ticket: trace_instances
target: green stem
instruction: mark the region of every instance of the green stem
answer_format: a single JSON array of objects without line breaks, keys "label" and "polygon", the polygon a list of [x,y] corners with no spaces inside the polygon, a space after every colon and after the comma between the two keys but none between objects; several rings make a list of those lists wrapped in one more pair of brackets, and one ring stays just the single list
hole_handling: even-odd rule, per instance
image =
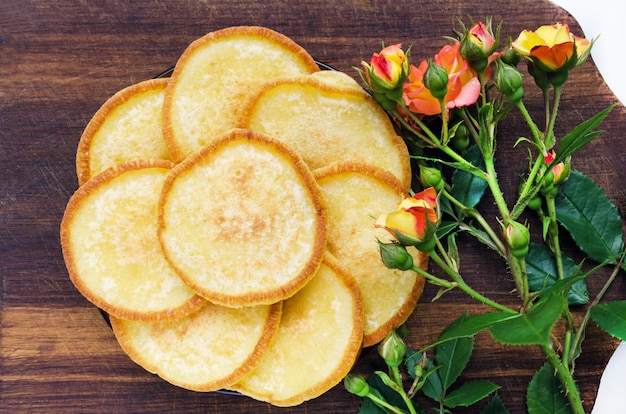
[{"label": "green stem", "polygon": [[548,234],[550,238],[550,242],[552,246],[557,268],[557,274],[559,279],[564,279],[563,261],[558,232],[558,224],[556,220],[556,214],[555,197],[550,195],[546,196],[546,201],[548,213],[548,216],[550,220]]},{"label": "green stem", "polygon": [[482,106],[486,106],[487,102],[486,83],[485,80],[484,70],[480,71],[479,70],[477,74],[481,87],[481,98]]},{"label": "green stem", "polygon": [[516,105],[513,103],[509,103],[506,107],[497,111],[493,119],[494,124],[496,124],[506,116]]},{"label": "green stem", "polygon": [[543,345],[542,350],[547,359],[548,363],[555,369],[557,376],[565,390],[565,394],[570,404],[570,408],[574,414],[584,414],[584,410],[578,389],[571,372],[567,366],[563,364],[556,353],[551,346]]},{"label": "green stem", "polygon": [[[583,340],[583,335],[591,316],[590,312],[601,300],[621,270],[622,265],[626,251],[624,251],[619,261],[615,266],[613,271],[609,278],[600,291],[588,307],[574,339],[572,346],[575,350]],[[571,353],[569,363],[571,364],[576,355]],[[599,265],[595,268],[598,269],[604,265]],[[596,269],[592,269],[593,272]]]},{"label": "green stem", "polygon": [[442,123],[441,136],[441,140],[440,142],[444,144],[442,145],[447,147],[449,141],[448,118],[448,112],[446,106],[446,105],[443,99],[440,100],[441,114]]},{"label": "green stem", "polygon": [[561,96],[562,86],[554,86],[554,100],[552,108],[552,112],[550,116],[550,122],[547,130],[545,134],[546,140],[546,146],[548,149],[553,147],[555,143],[554,132],[554,128],[558,112],[560,101]]},{"label": "green stem", "polygon": [[534,122],[531,117],[522,101],[521,100],[517,102],[517,106],[529,127],[530,127],[533,137],[535,140],[537,147],[542,153],[545,152],[545,148],[542,137],[542,134],[539,129]]},{"label": "green stem", "polygon": [[417,130],[401,115],[397,111],[393,111],[393,114],[399,121],[403,126],[405,128],[410,131],[423,141],[430,147],[436,147],[436,143],[431,140],[428,136]]},{"label": "green stem", "polygon": [[502,192],[498,184],[497,178],[497,174],[495,170],[494,160],[492,156],[484,157],[486,173],[486,180],[502,218],[506,218],[509,217],[509,212],[508,207],[505,200]]},{"label": "green stem", "polygon": [[542,88],[543,98],[544,98],[545,118],[545,126],[544,130],[547,131],[549,127],[550,119],[550,103],[549,88]]},{"label": "green stem", "polygon": [[370,399],[375,403],[380,406],[385,408],[391,412],[391,413],[398,414],[404,414],[406,413],[402,410],[390,404],[386,401],[382,399],[371,393],[370,393],[365,396]]},{"label": "green stem", "polygon": [[[510,215],[511,219],[516,220],[521,214],[524,210],[527,204],[530,199],[531,191],[538,173],[544,163],[543,158],[544,160],[543,154],[539,153],[532,167],[521,191],[519,196],[518,201],[513,208]],[[536,195],[539,190],[538,186],[534,191],[533,198],[535,194]],[[526,202],[522,204],[522,200],[526,200]]]},{"label": "green stem", "polygon": [[565,365],[566,363],[572,373],[572,367],[570,363],[571,344],[572,338],[572,332],[573,326],[569,326],[569,322],[565,334],[565,336],[563,345],[562,360]]},{"label": "green stem", "polygon": [[428,281],[432,284],[448,289],[451,289],[457,286],[457,284],[437,277],[418,267],[413,266],[413,270],[417,273],[422,276]]},{"label": "green stem", "polygon": [[[482,303],[502,312],[511,313],[517,313],[517,312],[490,299],[477,292],[465,283],[461,276],[451,268],[447,264],[434,250],[430,252],[430,257],[447,273],[463,292]],[[440,241],[436,241],[439,245]]]},{"label": "green stem", "polygon": [[530,295],[528,283],[528,278],[526,272],[525,261],[523,258],[519,258],[509,255],[508,259],[510,267],[511,272],[514,278],[515,284],[519,294],[520,298],[522,299],[523,305],[522,309],[527,310],[532,304],[530,299]]},{"label": "green stem", "polygon": [[398,104],[411,119],[423,132],[423,134],[415,130],[412,125],[409,124],[403,116],[399,114],[397,110],[394,110],[394,114],[403,124],[406,127],[419,136],[424,136],[425,133],[427,138],[426,137],[425,141],[434,146],[440,145],[439,139],[422,120],[413,113],[409,109],[401,100]]},{"label": "green stem", "polygon": [[402,377],[400,373],[400,370],[398,366],[392,366],[388,365],[391,378],[395,386],[391,387],[400,395],[404,402],[410,413],[411,414],[417,414],[412,402],[405,391],[403,385]]}]

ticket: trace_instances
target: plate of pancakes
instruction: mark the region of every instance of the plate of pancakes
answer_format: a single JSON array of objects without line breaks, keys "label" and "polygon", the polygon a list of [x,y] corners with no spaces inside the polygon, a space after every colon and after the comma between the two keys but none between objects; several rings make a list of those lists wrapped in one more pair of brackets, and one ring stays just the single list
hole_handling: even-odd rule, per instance
[{"label": "plate of pancakes", "polygon": [[[387,231],[373,227],[376,215],[394,210],[410,190],[412,176],[408,151],[388,116],[350,76],[338,71],[323,69],[303,47],[281,34],[265,27],[241,26],[215,30],[189,44],[168,76],[139,82],[114,93],[92,117],[79,141],[76,157],[78,187],[67,203],[60,230],[63,255],[70,279],[84,297],[107,314],[116,340],[132,361],[171,384],[199,392],[231,390],[277,406],[293,406],[316,397],[338,384],[356,362],[362,349],[377,344],[414,311],[425,282],[416,272],[387,269],[380,259],[377,241],[392,242]],[[428,256],[412,250],[416,266],[426,268]]]}]

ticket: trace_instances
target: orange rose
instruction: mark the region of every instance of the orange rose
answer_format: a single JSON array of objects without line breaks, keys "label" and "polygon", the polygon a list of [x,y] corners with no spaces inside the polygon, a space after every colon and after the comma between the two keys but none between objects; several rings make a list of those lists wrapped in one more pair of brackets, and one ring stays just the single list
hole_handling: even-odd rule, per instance
[{"label": "orange rose", "polygon": [[422,251],[434,247],[435,233],[439,220],[438,210],[437,193],[433,186],[423,191],[405,199],[400,203],[397,211],[380,215],[375,222],[375,226],[379,228],[383,228],[390,232],[402,245],[410,245],[415,246]]},{"label": "orange rose", "polygon": [[364,71],[360,71],[361,78],[370,90],[374,98],[384,109],[389,111],[395,109],[402,95],[403,85],[408,75],[409,69],[409,53],[405,53],[402,49],[400,44],[395,44],[384,48],[380,53],[374,53],[371,58],[369,64],[361,61]]},{"label": "orange rose", "polygon": [[592,43],[588,39],[577,37],[571,33],[567,24],[556,23],[552,25],[541,26],[536,31],[524,30],[511,45],[514,50],[534,63],[538,69],[548,72],[557,72],[569,70],[582,64],[589,55]]},{"label": "orange rose", "polygon": [[[471,69],[468,63],[460,54],[460,44],[457,40],[454,44],[444,46],[434,58],[434,63],[445,69],[448,74],[447,94],[443,97],[446,109],[471,105],[476,102],[480,94],[480,82],[475,71]],[[411,65],[411,70],[404,88],[403,99],[408,108],[413,112],[419,115],[435,115],[441,113],[441,107],[438,99],[434,97],[424,85],[424,75],[428,67],[428,60],[423,60],[418,67]]]}]

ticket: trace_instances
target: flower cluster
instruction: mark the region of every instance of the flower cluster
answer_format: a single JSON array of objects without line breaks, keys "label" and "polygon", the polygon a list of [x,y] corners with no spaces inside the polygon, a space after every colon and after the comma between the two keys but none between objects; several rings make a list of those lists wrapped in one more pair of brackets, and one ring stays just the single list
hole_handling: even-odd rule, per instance
[{"label": "flower cluster", "polygon": [[[375,100],[392,116],[408,145],[414,162],[418,167],[413,189],[393,212],[381,212],[373,225],[387,230],[395,239],[391,244],[378,241],[382,260],[387,267],[415,271],[440,289],[434,300],[452,289],[458,289],[493,310],[483,315],[463,316],[445,329],[438,341],[417,352],[409,352],[396,337],[389,337],[380,350],[391,371],[391,375],[378,374],[385,386],[399,393],[410,412],[414,412],[411,397],[422,386],[436,387],[438,367],[427,361],[425,351],[451,340],[463,340],[486,328],[495,340],[506,345],[537,345],[546,356],[546,366],[538,371],[527,393],[529,413],[534,413],[544,397],[577,413],[583,413],[581,398],[573,377],[574,366],[589,319],[614,336],[626,340],[626,330],[614,328],[626,318],[626,303],[600,304],[601,297],[620,271],[626,251],[621,220],[614,206],[595,183],[572,168],[572,156],[600,134],[596,129],[613,107],[607,108],[560,137],[554,133],[563,88],[572,70],[583,64],[589,55],[594,41],[574,35],[566,24],[557,23],[523,31],[500,48],[500,24],[494,31],[491,19],[458,30],[436,54],[413,63],[409,51],[404,51],[400,43],[385,47],[357,70]],[[456,236],[460,233],[469,234],[498,254],[505,263],[520,301],[518,308],[501,304],[474,290],[462,275]],[[528,169],[521,178],[516,199],[512,205],[505,199],[494,161],[499,123],[514,109],[520,113],[527,127],[515,141],[528,157]],[[615,270],[577,327],[570,306],[590,303],[584,279],[607,264],[615,265]],[[524,72],[518,67],[522,62],[543,94],[545,119],[536,123],[525,105]],[[345,380],[348,389],[386,409],[394,409],[361,376],[351,375]],[[587,271],[565,255],[561,248],[560,237],[563,230],[598,267]],[[410,393],[404,393],[398,371],[402,354],[420,357],[420,366],[413,363],[411,375],[415,380]],[[445,275],[441,277],[415,266],[407,249],[410,245],[426,253]],[[531,243],[531,227],[523,212],[536,213],[541,227],[539,234],[544,244]],[[484,194],[490,195],[498,211],[495,219],[487,219],[479,210]],[[475,386],[472,404],[497,389],[490,383]],[[554,389],[555,377],[566,392],[546,396],[544,389]],[[562,317],[566,330],[564,334],[551,330]],[[439,397],[440,410],[447,410],[445,391]],[[588,203],[587,194],[596,194],[595,203]],[[603,211],[602,221],[593,221],[599,210]],[[569,294],[573,289],[584,293],[579,296]],[[607,306],[601,311],[593,312],[599,306]],[[547,327],[537,333],[537,326]],[[608,247],[599,252],[598,245]]]}]

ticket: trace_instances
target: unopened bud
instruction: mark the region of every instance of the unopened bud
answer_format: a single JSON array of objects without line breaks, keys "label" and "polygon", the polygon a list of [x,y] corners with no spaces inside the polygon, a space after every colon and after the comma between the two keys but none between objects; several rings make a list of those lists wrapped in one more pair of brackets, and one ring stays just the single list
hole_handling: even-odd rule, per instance
[{"label": "unopened bud", "polygon": [[382,261],[387,268],[394,269],[398,269],[403,271],[412,269],[414,264],[412,256],[407,251],[405,246],[397,243],[384,243],[378,240],[379,249]]},{"label": "unopened bud", "polygon": [[420,181],[425,188],[434,187],[438,194],[443,188],[444,184],[441,172],[440,170],[434,167],[430,167],[423,165],[419,165],[420,171]]},{"label": "unopened bud", "polygon": [[425,71],[423,80],[425,87],[429,90],[433,97],[441,100],[446,96],[448,89],[448,80],[449,80],[447,71],[442,67],[430,60],[426,72]]},{"label": "unopened bud", "polygon": [[512,221],[506,227],[504,234],[504,236],[510,252],[514,257],[521,258],[527,254],[529,249],[530,235],[528,227],[521,223]]},{"label": "unopened bud", "polygon": [[397,367],[401,365],[404,359],[407,349],[405,344],[398,334],[394,328],[379,345],[378,348],[379,355],[384,359],[386,364],[390,367]]},{"label": "unopened bud", "polygon": [[496,72],[494,80],[498,90],[512,102],[518,102],[523,98],[524,92],[522,84],[523,80],[521,74],[515,67],[499,62],[496,65]]},{"label": "unopened bud", "polygon": [[366,397],[370,392],[370,388],[364,376],[359,374],[355,374],[349,373],[344,378],[344,386],[347,391],[360,397]]},{"label": "unopened bud", "polygon": [[457,150],[461,152],[465,151],[470,146],[471,142],[470,137],[470,133],[467,127],[463,124],[459,124],[451,138],[451,143],[453,147]]},{"label": "unopened bud", "polygon": [[501,58],[502,62],[510,66],[516,67],[520,61],[521,57],[513,48],[508,48],[502,53]]}]

